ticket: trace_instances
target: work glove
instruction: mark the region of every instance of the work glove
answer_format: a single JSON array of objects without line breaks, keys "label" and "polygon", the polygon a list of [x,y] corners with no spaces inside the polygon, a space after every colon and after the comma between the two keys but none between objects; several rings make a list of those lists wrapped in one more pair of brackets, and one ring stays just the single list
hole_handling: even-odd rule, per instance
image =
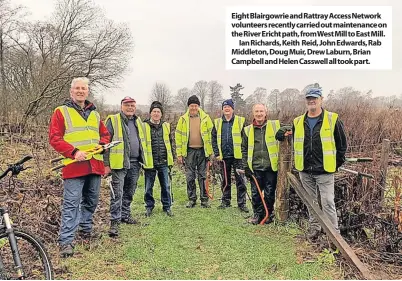
[{"label": "work glove", "polygon": [[252,178],[252,177],[254,174],[249,167],[247,167],[243,170],[245,170],[245,176],[248,178]]},{"label": "work glove", "polygon": [[277,132],[275,136],[276,140],[280,141],[284,141],[285,139],[285,135],[287,132],[291,132],[292,131],[292,127],[290,126],[282,126]]}]

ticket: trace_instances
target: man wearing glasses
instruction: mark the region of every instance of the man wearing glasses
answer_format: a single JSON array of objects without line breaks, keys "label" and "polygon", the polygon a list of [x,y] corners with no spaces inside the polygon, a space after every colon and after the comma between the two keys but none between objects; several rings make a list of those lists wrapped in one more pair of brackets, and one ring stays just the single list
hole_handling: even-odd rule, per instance
[{"label": "man wearing glasses", "polygon": [[145,143],[143,124],[140,118],[135,115],[136,109],[136,101],[130,97],[125,97],[121,102],[121,111],[117,114],[108,116],[106,120],[106,126],[112,138],[112,141],[121,141],[123,142],[107,151],[104,156],[105,170],[105,176],[112,175],[112,181],[113,193],[111,193],[111,202],[110,207],[111,223],[109,233],[109,237],[115,237],[119,235],[119,227],[120,223],[133,224],[139,223],[130,215],[130,208],[137,185],[140,169],[144,159]]}]

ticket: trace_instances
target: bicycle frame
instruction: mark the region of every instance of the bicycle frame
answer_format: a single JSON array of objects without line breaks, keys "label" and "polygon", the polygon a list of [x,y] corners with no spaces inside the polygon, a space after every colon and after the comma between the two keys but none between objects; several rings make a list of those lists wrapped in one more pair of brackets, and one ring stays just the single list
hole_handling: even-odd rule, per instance
[{"label": "bicycle frame", "polygon": [[[0,229],[6,228],[6,233],[8,233],[8,238],[12,252],[16,270],[19,278],[23,277],[24,275],[22,267],[22,264],[19,253],[16,239],[8,212],[7,208],[4,208],[0,207],[0,214],[1,220]],[[2,272],[4,268],[4,267],[1,256],[0,257],[0,272]]]},{"label": "bicycle frame", "polygon": [[[6,228],[6,233],[8,234],[8,238],[12,252],[14,262],[16,271],[19,278],[24,277],[20,255],[18,249],[17,241],[14,233],[11,221],[9,215],[8,209],[4,207],[0,207],[0,214],[1,220],[0,229]],[[23,167],[23,163],[33,158],[32,156],[26,156],[18,162],[9,166],[7,170],[0,176],[0,180],[4,177],[10,172],[12,173],[12,176],[16,176],[23,170],[28,169]],[[4,266],[0,256],[0,272],[3,272]]]}]

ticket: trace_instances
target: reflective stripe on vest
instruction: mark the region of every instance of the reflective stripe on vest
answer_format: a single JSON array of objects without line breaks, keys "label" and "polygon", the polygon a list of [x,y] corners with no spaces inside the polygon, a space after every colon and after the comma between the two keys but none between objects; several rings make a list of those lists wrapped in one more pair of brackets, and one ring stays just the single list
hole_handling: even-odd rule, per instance
[{"label": "reflective stripe on vest", "polygon": [[[189,109],[185,114],[181,116],[177,125],[175,132],[176,148],[177,156],[181,156],[186,157],[187,155],[187,149],[189,137],[189,124],[190,126],[189,117],[190,119],[189,113]],[[209,124],[211,127],[214,125],[209,123],[209,116],[201,109],[199,109],[199,114],[201,121],[200,127],[201,131],[201,136],[203,141],[204,147],[205,156],[208,157],[213,153],[211,138],[211,130],[212,128],[208,128]]]},{"label": "reflective stripe on vest", "polygon": [[[273,172],[278,170],[279,149],[279,142],[275,138],[276,132],[280,129],[280,124],[279,120],[267,120],[265,136],[265,140],[272,168]],[[248,143],[247,162],[249,167],[251,171],[253,171],[252,166],[253,155],[254,149],[254,128],[253,123],[245,128],[245,133],[248,138]]]},{"label": "reflective stripe on vest", "polygon": [[[65,133],[63,137],[65,141],[81,151],[92,149],[98,145],[100,140],[99,129],[100,118],[99,113],[95,111],[91,111],[86,121],[75,109],[64,105],[56,108],[62,113],[64,119],[65,127]],[[100,154],[95,154],[86,158],[86,160],[93,158],[100,161],[103,161],[103,156]],[[64,165],[70,164],[73,160],[69,158],[66,158],[62,161]]]},{"label": "reflective stripe on vest", "polygon": [[[234,158],[236,159],[240,159],[242,158],[241,147],[242,140],[241,135],[241,130],[243,126],[245,121],[244,117],[235,116],[233,125],[232,130],[233,145],[234,151]],[[223,121],[222,118],[218,118],[214,120],[214,121],[217,133],[217,139],[219,154],[221,158],[223,158],[222,149],[221,150],[222,136],[222,125]]]},{"label": "reflective stripe on vest", "polygon": [[119,114],[111,115],[107,117],[106,122],[109,118],[110,119],[113,129],[113,137],[112,141],[119,141],[123,142],[110,149],[109,160],[111,169],[121,169],[123,168],[124,156],[124,145],[123,132],[121,124],[121,119],[120,112]]},{"label": "reflective stripe on vest", "polygon": [[[335,124],[338,118],[338,114],[324,110],[324,114],[322,126],[320,132],[320,136],[322,145],[324,170],[328,172],[336,172],[336,146],[334,136]],[[294,138],[294,160],[295,168],[299,171],[303,171],[304,167],[304,139],[305,135],[304,124],[305,116],[304,114],[294,119],[294,125],[295,129]]]},{"label": "reflective stripe on vest", "polygon": [[[150,125],[146,123],[144,123],[145,129],[145,134],[146,138],[147,148],[145,155],[146,160],[144,162],[144,168],[146,169],[150,169],[154,168],[153,158],[152,153],[152,147],[151,130]],[[163,134],[163,138],[164,142],[167,152],[167,158],[168,166],[172,166],[173,164],[173,156],[171,148],[171,145],[169,137],[170,133],[170,124],[165,122],[162,124]]]},{"label": "reflective stripe on vest", "polygon": [[[110,119],[111,123],[113,127],[113,137],[112,141],[121,141],[123,142],[110,149],[109,160],[111,169],[124,169],[124,152],[125,154],[124,148],[125,144],[124,141],[122,125],[122,121],[120,113],[113,115],[109,115],[106,120]],[[143,124],[139,117],[137,117],[136,122],[137,127],[138,131],[138,135],[140,139],[140,144],[144,152],[146,151],[146,145],[145,141]]]}]

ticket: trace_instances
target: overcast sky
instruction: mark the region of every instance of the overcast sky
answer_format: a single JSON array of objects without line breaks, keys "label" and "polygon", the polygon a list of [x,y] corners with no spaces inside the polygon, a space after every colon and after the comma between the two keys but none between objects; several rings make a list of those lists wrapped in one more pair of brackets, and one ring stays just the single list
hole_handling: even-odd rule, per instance
[{"label": "overcast sky", "polygon": [[[256,87],[264,87],[269,91],[273,89],[297,88],[301,90],[304,86],[313,82],[320,82],[326,94],[332,89],[350,86],[362,91],[373,90],[374,95],[400,95],[402,91],[402,41],[402,0],[325,0],[318,1],[298,0],[264,1],[250,0],[246,1],[226,0],[154,0],[150,1],[126,0],[94,0],[97,4],[103,8],[107,17],[118,22],[128,22],[131,29],[134,41],[133,56],[129,71],[119,89],[105,92],[106,102],[110,104],[119,104],[122,97],[129,95],[135,98],[139,104],[149,104],[149,98],[153,84],[157,81],[166,83],[174,95],[182,87],[192,88],[198,80],[216,80],[222,84],[224,91],[223,96],[230,98],[229,86],[241,83],[244,87],[244,98],[252,93]],[[298,5],[377,6],[384,5],[393,6],[392,32],[393,36],[393,70],[376,71],[372,70],[235,70],[226,71],[225,66],[225,7],[243,5],[244,6],[273,5]],[[10,0],[16,4],[22,4],[30,10],[32,19],[43,19],[50,15],[54,8],[54,0]]]}]

